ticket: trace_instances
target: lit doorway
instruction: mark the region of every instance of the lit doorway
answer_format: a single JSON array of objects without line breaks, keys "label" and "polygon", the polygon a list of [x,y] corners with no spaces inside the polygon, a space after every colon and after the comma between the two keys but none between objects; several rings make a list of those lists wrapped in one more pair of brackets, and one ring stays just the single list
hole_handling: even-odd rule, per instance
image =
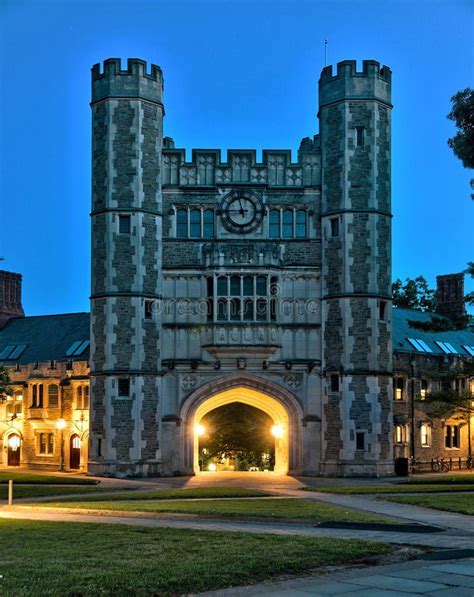
[{"label": "lit doorway", "polygon": [[7,466],[19,466],[21,458],[21,439],[19,435],[15,434],[11,434],[8,438]]}]

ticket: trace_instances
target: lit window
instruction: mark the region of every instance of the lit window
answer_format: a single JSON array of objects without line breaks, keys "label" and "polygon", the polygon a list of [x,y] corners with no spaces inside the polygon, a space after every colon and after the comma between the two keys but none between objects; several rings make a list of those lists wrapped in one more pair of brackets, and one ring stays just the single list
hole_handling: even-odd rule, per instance
[{"label": "lit window", "polygon": [[428,382],[426,379],[422,379],[421,381],[420,396],[421,400],[425,400],[428,392]]},{"label": "lit window", "polygon": [[59,389],[58,385],[54,384],[48,386],[48,407],[51,408],[57,408],[59,405]]},{"label": "lit window", "polygon": [[431,428],[426,424],[422,424],[420,428],[420,432],[421,446],[424,447],[429,447],[431,442]]},{"label": "lit window", "polygon": [[131,216],[129,215],[119,215],[119,233],[122,234],[130,234],[131,228]]},{"label": "lit window", "polygon": [[395,443],[399,445],[404,443],[404,427],[401,425],[395,425],[394,432],[395,430]]},{"label": "lit window", "polygon": [[39,433],[37,437],[37,453],[41,455],[52,455],[54,450],[54,440],[53,433]]},{"label": "lit window", "polygon": [[403,400],[404,398],[404,382],[403,378],[394,378],[393,383],[394,399],[397,400]]},{"label": "lit window", "polygon": [[456,449],[460,447],[460,429],[459,425],[446,425],[445,430],[445,447],[450,449],[454,448]]},{"label": "lit window", "polygon": [[271,210],[269,214],[269,238],[280,238],[280,210]]}]

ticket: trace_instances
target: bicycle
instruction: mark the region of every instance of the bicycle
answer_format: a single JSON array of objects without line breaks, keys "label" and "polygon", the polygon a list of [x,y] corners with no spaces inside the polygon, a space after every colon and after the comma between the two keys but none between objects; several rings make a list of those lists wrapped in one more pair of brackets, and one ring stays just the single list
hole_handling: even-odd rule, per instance
[{"label": "bicycle", "polygon": [[441,458],[437,457],[436,459],[432,459],[431,462],[431,468],[433,472],[438,472],[436,473],[442,472],[446,473],[450,471],[450,464],[443,459],[445,458]]}]

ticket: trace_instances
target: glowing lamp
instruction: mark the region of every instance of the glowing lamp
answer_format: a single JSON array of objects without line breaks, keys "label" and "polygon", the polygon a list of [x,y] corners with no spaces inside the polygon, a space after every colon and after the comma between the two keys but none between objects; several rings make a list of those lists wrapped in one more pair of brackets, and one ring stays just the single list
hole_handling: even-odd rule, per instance
[{"label": "glowing lamp", "polygon": [[20,437],[16,435],[12,435],[8,440],[8,446],[14,451],[16,451],[20,446]]},{"label": "glowing lamp", "polygon": [[284,430],[282,426],[278,424],[272,426],[271,431],[272,435],[276,438],[282,438],[284,434]]},{"label": "glowing lamp", "polygon": [[208,466],[208,470],[212,472],[215,472],[217,469],[217,467],[215,463],[210,463]]},{"label": "glowing lamp", "polygon": [[64,429],[66,426],[66,421],[63,419],[58,419],[56,422],[56,428],[60,430]]},{"label": "glowing lamp", "polygon": [[205,427],[202,425],[199,424],[195,426],[195,432],[197,436],[201,436],[205,434]]}]

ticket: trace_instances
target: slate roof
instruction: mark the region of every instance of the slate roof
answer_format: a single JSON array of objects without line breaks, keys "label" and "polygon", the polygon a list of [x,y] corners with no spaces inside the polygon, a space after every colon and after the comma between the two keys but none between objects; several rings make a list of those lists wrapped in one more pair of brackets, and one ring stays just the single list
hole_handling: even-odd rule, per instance
[{"label": "slate roof", "polygon": [[[21,364],[40,362],[68,360],[89,360],[89,346],[79,356],[70,356],[66,354],[74,342],[89,340],[90,330],[90,313],[73,313],[69,314],[24,317],[12,318],[0,332],[0,361],[4,364],[19,362]],[[3,355],[5,347],[27,345],[19,357],[12,360],[4,360]]]},{"label": "slate roof", "polygon": [[469,356],[469,352],[464,347],[465,345],[474,347],[474,330],[469,327],[462,330],[440,331],[426,331],[411,326],[409,321],[424,322],[430,322],[434,314],[438,318],[447,319],[437,314],[407,309],[397,308],[393,308],[392,313],[393,343],[393,347],[395,351],[411,352],[417,354],[421,353],[408,341],[408,338],[419,339],[425,342],[432,351],[433,354],[446,354],[435,341],[448,342],[453,346],[457,354],[463,356]]},{"label": "slate roof", "polygon": [[[89,360],[89,346],[78,356],[68,356],[67,352],[75,342],[88,340],[90,332],[90,313],[73,313],[66,314],[12,318],[0,333],[0,363],[6,364],[19,362],[21,364],[40,362],[68,360]],[[442,332],[426,331],[411,327],[409,321],[427,322],[431,320],[431,313],[405,309],[393,308],[392,314],[393,322],[393,346],[394,350],[403,352],[420,353],[407,339],[410,338],[423,340],[431,349],[433,354],[440,355],[445,354],[441,348],[436,344],[436,340],[450,343],[460,356],[469,356],[468,352],[462,347],[466,345],[474,347],[474,328]],[[7,360],[1,358],[3,353],[8,346],[20,346],[27,345],[18,358]]]}]

